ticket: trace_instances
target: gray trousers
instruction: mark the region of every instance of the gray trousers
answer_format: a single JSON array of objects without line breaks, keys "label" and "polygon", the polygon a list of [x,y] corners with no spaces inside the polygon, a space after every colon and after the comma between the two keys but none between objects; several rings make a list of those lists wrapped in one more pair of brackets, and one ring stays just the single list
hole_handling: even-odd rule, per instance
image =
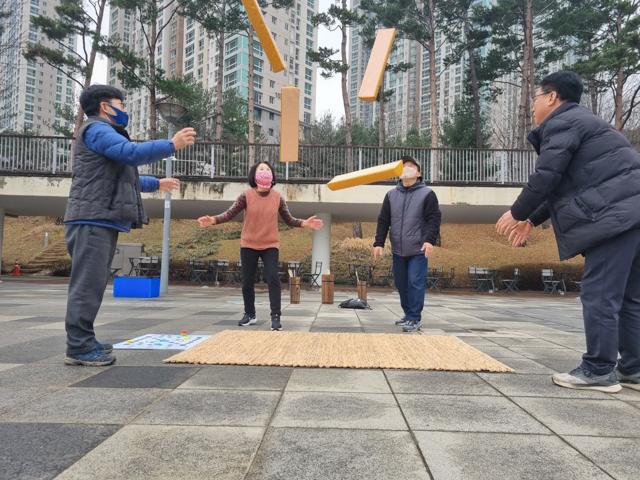
[{"label": "gray trousers", "polygon": [[67,353],[72,355],[86,353],[95,348],[94,322],[100,307],[110,274],[110,268],[117,243],[119,231],[112,229],[90,225],[65,225],[65,238],[69,254],[72,260],[71,276],[68,291],[67,311],[65,321],[65,325],[67,336]]},{"label": "gray trousers", "polygon": [[582,291],[581,296],[587,347],[587,351],[583,356],[582,367],[598,375],[608,374],[617,366],[625,374],[635,374],[640,372],[640,229],[631,230],[585,252],[585,268],[582,283]]}]

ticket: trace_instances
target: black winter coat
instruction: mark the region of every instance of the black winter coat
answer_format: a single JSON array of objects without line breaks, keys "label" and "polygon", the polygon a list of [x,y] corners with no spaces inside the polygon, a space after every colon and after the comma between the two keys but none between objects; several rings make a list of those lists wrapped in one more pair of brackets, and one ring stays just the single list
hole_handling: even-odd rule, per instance
[{"label": "black winter coat", "polygon": [[551,217],[554,228],[561,260],[568,259],[631,229],[640,228],[640,155],[620,132],[585,108],[573,102],[567,102],[551,113],[541,125],[530,133],[528,139],[539,155],[534,172],[511,209],[512,214],[516,220],[531,219],[536,226]]}]

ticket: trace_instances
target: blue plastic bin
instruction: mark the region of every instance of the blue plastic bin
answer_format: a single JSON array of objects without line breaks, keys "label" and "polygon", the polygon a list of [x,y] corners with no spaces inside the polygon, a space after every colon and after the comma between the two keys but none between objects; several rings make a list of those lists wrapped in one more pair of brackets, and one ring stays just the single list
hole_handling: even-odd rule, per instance
[{"label": "blue plastic bin", "polygon": [[160,289],[160,277],[124,277],[115,277],[113,285],[113,296],[116,297],[139,298],[148,298],[159,297]]}]

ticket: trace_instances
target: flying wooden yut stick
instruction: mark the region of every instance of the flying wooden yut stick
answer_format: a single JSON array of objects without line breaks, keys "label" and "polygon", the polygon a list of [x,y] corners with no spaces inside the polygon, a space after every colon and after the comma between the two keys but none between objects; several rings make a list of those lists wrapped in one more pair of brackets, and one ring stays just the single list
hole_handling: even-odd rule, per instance
[{"label": "flying wooden yut stick", "polygon": [[391,53],[396,35],[396,29],[390,28],[388,29],[382,29],[378,30],[376,37],[362,82],[358,96],[359,99],[372,102],[377,100],[388,60]]},{"label": "flying wooden yut stick", "polygon": [[403,169],[403,161],[399,160],[394,162],[364,169],[336,176],[327,184],[328,188],[332,191],[381,181],[400,176]]},{"label": "flying wooden yut stick", "polygon": [[259,39],[263,49],[271,65],[271,69],[276,73],[285,70],[286,66],[270,31],[268,28],[257,0],[241,0],[244,6],[248,17]]}]

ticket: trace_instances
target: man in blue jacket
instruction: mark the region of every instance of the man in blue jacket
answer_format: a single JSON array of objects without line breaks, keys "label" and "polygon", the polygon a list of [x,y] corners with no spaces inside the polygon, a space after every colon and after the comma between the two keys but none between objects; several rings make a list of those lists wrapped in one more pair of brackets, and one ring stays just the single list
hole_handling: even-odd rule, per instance
[{"label": "man in blue jacket", "polygon": [[69,365],[104,366],[115,362],[111,345],[98,342],[94,332],[94,324],[110,274],[110,267],[114,254],[119,233],[142,227],[148,220],[143,208],[140,192],[169,191],[179,187],[179,180],[171,178],[159,180],[153,177],[139,177],[137,166],[156,162],[195,142],[196,132],[191,128],[186,128],[177,133],[172,140],[157,140],[141,143],[132,143],[126,130],[128,120],[123,93],[114,87],[103,85],[93,85],[83,91],[79,102],[88,118],[77,133],[74,151],[73,177],[65,215],[65,238],[72,261],[65,326],[67,334],[67,352],[65,363]]},{"label": "man in blue jacket", "polygon": [[421,181],[420,166],[413,157],[405,156],[401,158],[404,164],[401,179],[396,187],[387,193],[379,215],[373,251],[374,260],[382,255],[386,238],[389,231],[393,254],[393,269],[394,281],[399,294],[404,315],[396,324],[403,327],[403,332],[418,332],[421,328],[421,318],[425,296],[429,256],[432,252],[439,235],[441,220],[441,214],[436,194]]},{"label": "man in blue jacket", "polygon": [[544,77],[534,95],[533,112],[537,128],[530,133],[529,140],[539,155],[534,172],[511,209],[502,216],[497,225],[498,232],[509,236],[514,246],[525,242],[532,228],[551,218],[561,259],[565,260],[580,254],[586,256],[581,295],[587,347],[580,366],[570,372],[553,375],[553,382],[562,387],[616,393],[624,386],[640,391],[640,155],[620,132],[579,104],[583,88],[581,78],[575,72],[561,71]]}]

